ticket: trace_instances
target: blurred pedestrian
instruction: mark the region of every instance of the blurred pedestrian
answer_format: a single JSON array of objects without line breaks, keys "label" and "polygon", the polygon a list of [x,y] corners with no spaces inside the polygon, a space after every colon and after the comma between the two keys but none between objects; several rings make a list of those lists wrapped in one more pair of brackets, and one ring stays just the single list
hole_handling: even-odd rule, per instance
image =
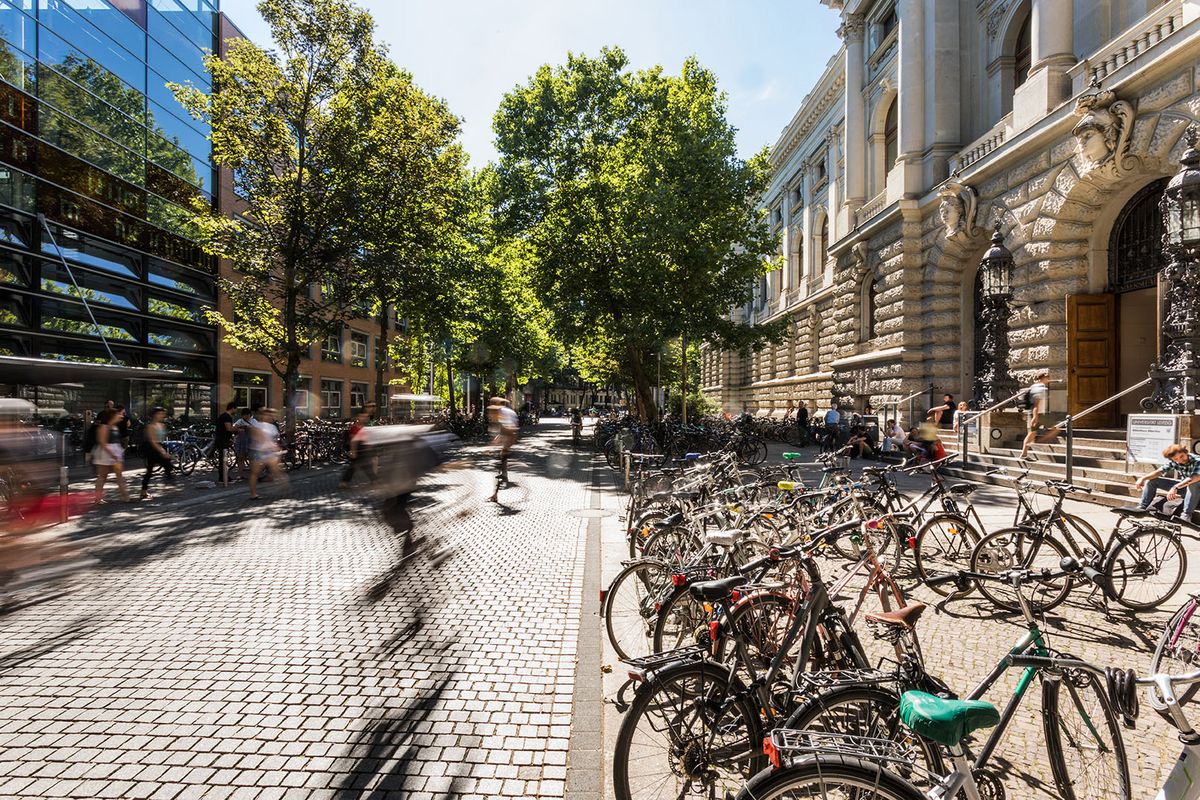
[{"label": "blurred pedestrian", "polygon": [[174,483],[174,467],[169,453],[166,448],[167,432],[165,423],[166,409],[157,405],[150,411],[149,420],[144,429],[143,438],[145,446],[145,460],[146,466],[142,481],[140,499],[145,500],[155,499],[149,493],[149,485],[155,469],[163,469],[165,482]]},{"label": "blurred pedestrian", "polygon": [[227,455],[232,446],[235,433],[234,427],[235,421],[234,414],[239,406],[236,402],[232,401],[226,404],[225,411],[218,417],[214,437],[214,449],[217,457],[218,481],[223,484],[228,482],[228,470]]},{"label": "blurred pedestrian", "polygon": [[1049,387],[1048,388],[1049,374],[1048,370],[1042,370],[1037,373],[1034,383],[1020,394],[1020,398],[1027,412],[1027,434],[1022,443],[1022,449],[1019,457],[1023,460],[1029,458],[1029,448],[1038,438],[1041,425],[1041,416],[1048,411]]},{"label": "blurred pedestrian", "polygon": [[253,418],[253,413],[249,407],[241,409],[239,419],[234,422],[233,446],[236,466],[239,478],[245,479],[249,465],[250,447]]},{"label": "blurred pedestrian", "polygon": [[274,479],[281,482],[287,482],[279,460],[280,450],[278,443],[279,430],[274,423],[276,412],[274,408],[267,407],[259,410],[251,427],[250,452],[251,461],[249,481],[250,500],[262,499],[257,490],[258,478],[264,470]]},{"label": "blurred pedestrian", "polygon": [[351,425],[347,432],[347,451],[348,463],[339,483],[339,489],[348,489],[357,469],[362,469],[370,480],[374,481],[376,477],[374,467],[371,462],[365,436],[365,431],[370,418],[376,407],[374,403],[370,403],[358,409]]},{"label": "blurred pedestrian", "polygon": [[124,449],[119,442],[119,432],[116,424],[118,416],[116,409],[106,407],[99,415],[95,432],[95,444],[93,448],[91,460],[96,469],[95,499],[97,504],[105,504],[104,487],[109,473],[113,474],[123,500],[129,502],[130,498],[123,473],[124,459]]},{"label": "blurred pedestrian", "polygon": [[498,494],[502,482],[507,488],[509,484],[508,471],[508,460],[511,449],[515,445],[519,429],[519,420],[516,414],[510,407],[507,399],[500,397],[494,397],[489,401],[488,416],[489,425],[495,436],[492,444],[499,449],[500,464],[494,491],[488,501],[498,503]]}]

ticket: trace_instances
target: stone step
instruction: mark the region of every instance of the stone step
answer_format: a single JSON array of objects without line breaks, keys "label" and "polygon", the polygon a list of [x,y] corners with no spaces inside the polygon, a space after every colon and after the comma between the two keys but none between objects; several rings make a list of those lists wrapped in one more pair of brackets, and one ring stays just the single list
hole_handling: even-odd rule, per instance
[{"label": "stone step", "polygon": [[[1082,449],[1076,448],[1073,454],[1073,461],[1076,468],[1083,467],[1098,468],[1124,472],[1125,466],[1124,453],[1117,454],[1107,451],[1090,448]],[[1066,466],[1066,448],[1052,448],[1042,445],[1035,445],[1029,449],[1036,460]],[[1019,456],[1020,447],[993,448],[991,452],[1007,456]]]},{"label": "stone step", "polygon": [[[946,474],[955,477],[985,483],[1011,486],[1014,480],[1012,476],[1029,467],[1028,479],[1038,481],[1065,479],[1065,466],[1059,463],[1048,461],[1021,462],[1018,457],[1019,451],[1008,453],[993,451],[987,454],[972,454],[967,468],[959,464],[945,468]],[[1111,506],[1128,505],[1136,493],[1132,485],[1138,476],[1108,469],[1077,466],[1073,472],[1072,480],[1075,484],[1091,489],[1093,493],[1087,498],[1095,502]],[[1000,475],[987,476],[987,471],[1004,466],[1010,471],[1010,476]]]},{"label": "stone step", "polygon": [[[1126,447],[1124,440],[1120,441],[1088,438],[1084,437],[1074,437],[1073,441],[1076,452],[1087,450],[1102,452],[1106,454],[1114,454],[1119,458],[1124,458]],[[1059,449],[1065,452],[1066,444],[1065,436],[1060,435],[1057,439],[1049,442],[1035,444],[1037,448]],[[1022,439],[1018,438],[1011,438],[1003,441],[1000,446],[1020,448]]]}]

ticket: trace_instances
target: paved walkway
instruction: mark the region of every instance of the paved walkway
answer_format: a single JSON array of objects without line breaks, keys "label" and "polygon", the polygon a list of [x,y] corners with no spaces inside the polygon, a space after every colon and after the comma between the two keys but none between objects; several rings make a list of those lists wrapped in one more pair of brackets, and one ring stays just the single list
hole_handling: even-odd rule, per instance
[{"label": "paved walkway", "polygon": [[481,502],[492,486],[489,471],[480,465],[441,474],[428,493],[439,501],[421,510],[420,529],[437,533],[453,546],[452,556],[438,567],[420,556],[396,570],[402,547],[364,497],[336,493],[333,473],[294,484],[291,494],[254,506],[239,493],[214,495],[212,501],[119,509],[75,529],[100,561],[74,593],[0,618],[0,797],[236,798],[457,798],[565,796],[587,521],[569,513],[587,506],[588,457],[571,454],[565,427],[544,427],[524,440],[504,509]]}]

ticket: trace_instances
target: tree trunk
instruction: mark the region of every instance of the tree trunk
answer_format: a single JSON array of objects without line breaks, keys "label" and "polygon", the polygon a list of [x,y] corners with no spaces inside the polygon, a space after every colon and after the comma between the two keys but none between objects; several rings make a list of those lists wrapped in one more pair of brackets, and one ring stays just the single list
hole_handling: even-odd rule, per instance
[{"label": "tree trunk", "polygon": [[657,410],[650,383],[642,362],[642,352],[632,344],[627,344],[627,350],[634,387],[637,396],[638,416],[642,421],[649,422],[657,419]]},{"label": "tree trunk", "polygon": [[376,395],[377,413],[383,416],[390,416],[390,400],[386,380],[388,345],[388,320],[389,316],[386,306],[380,315],[379,328],[379,339],[375,354],[376,388]]},{"label": "tree trunk", "polygon": [[453,410],[456,406],[455,393],[455,381],[450,359],[447,357],[445,364],[448,384],[449,398],[449,408]]},{"label": "tree trunk", "polygon": [[683,426],[687,424],[687,400],[688,396],[687,381],[687,363],[688,361],[686,336],[681,336],[681,418]]}]

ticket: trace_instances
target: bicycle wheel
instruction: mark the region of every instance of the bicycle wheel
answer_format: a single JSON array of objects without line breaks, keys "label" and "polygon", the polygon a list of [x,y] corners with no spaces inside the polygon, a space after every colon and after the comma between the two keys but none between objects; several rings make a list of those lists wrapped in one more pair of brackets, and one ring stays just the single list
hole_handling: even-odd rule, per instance
[{"label": "bicycle wheel", "polygon": [[1186,553],[1178,535],[1170,530],[1159,528],[1142,528],[1115,549],[1105,561],[1104,573],[1109,578],[1113,594],[1117,602],[1129,609],[1137,611],[1157,608],[1171,598],[1182,584],[1187,568]]},{"label": "bicycle wheel", "polygon": [[[778,594],[769,594],[765,592],[751,595],[730,608],[720,627],[726,634],[719,637],[714,647],[714,659],[722,663],[731,644],[730,634],[734,631],[745,637],[746,647],[745,653],[757,675],[762,676],[778,653],[789,625],[797,609],[797,604],[789,597]],[[789,654],[786,658],[778,679],[785,685],[790,685],[794,666],[794,658]],[[748,672],[740,677],[749,678]]]},{"label": "bicycle wheel", "polygon": [[766,766],[761,746],[761,724],[754,701],[738,681],[732,682],[721,665],[701,662],[676,665],[656,672],[654,683],[642,685],[621,722],[613,755],[613,788],[616,800],[675,800],[681,797],[725,797],[734,795],[751,775]]},{"label": "bicycle wheel", "polygon": [[628,566],[612,581],[606,594],[603,611],[608,638],[619,658],[625,660],[648,655],[651,651],[651,639],[655,617],[657,613],[656,604],[671,584],[670,570],[663,563],[651,561],[639,561]]},{"label": "bicycle wheel", "polygon": [[[1150,674],[1163,673],[1177,675],[1194,672],[1200,662],[1200,601],[1193,596],[1172,616],[1158,640],[1150,668]],[[1200,690],[1200,685],[1194,684],[1175,690],[1181,705],[1190,701]]]},{"label": "bicycle wheel", "polygon": [[643,542],[642,557],[659,561],[680,569],[684,567],[692,560],[692,556],[702,548],[704,542],[697,533],[685,525],[672,525],[655,529]]},{"label": "bicycle wheel", "polygon": [[[1027,538],[1032,532],[1024,528],[1009,528],[996,531],[982,538],[972,551],[970,558],[970,571],[984,573],[998,573],[1020,567],[1058,571],[1062,558],[1069,555],[1063,545],[1048,536],[1043,537],[1034,551]],[[1026,592],[1031,609],[1036,613],[1048,611],[1065,601],[1073,585],[1069,578],[1064,577],[1058,580],[1033,584],[1021,590]],[[976,585],[987,600],[1000,608],[1015,612],[1022,610],[1016,594],[1012,588],[997,581],[979,580]]]},{"label": "bicycle wheel", "polygon": [[659,653],[694,644],[700,631],[707,626],[709,615],[705,610],[703,602],[696,599],[686,585],[676,588],[666,601],[662,603],[653,623],[652,652]]},{"label": "bicycle wheel", "polygon": [[852,798],[856,800],[925,800],[926,794],[894,773],[895,764],[885,770],[877,764],[850,756],[829,754],[802,758],[781,769],[765,771],[755,776],[737,796],[735,800],[798,800],[812,798]]},{"label": "bicycle wheel", "polygon": [[921,760],[916,765],[925,767],[922,778],[917,776],[921,771],[905,770],[898,764],[895,771],[907,780],[925,789],[933,788],[928,783],[928,775],[944,775],[944,762],[937,746],[918,736],[902,724],[899,718],[899,696],[893,691],[877,686],[842,685],[808,697],[793,711],[783,726],[788,729],[820,731],[839,734],[886,739],[900,743]]},{"label": "bicycle wheel", "polygon": [[[970,568],[970,557],[981,536],[965,518],[951,514],[939,513],[934,515],[918,529],[913,550],[915,565],[921,581],[927,583],[930,578],[936,575],[951,573]],[[953,583],[928,587],[941,596],[948,596],[958,593]]]},{"label": "bicycle wheel", "polygon": [[1130,800],[1130,782],[1127,759],[1119,724],[1106,693],[1090,674],[1065,669],[1061,679],[1043,681],[1043,718],[1048,756],[1056,784],[1063,800]]}]

